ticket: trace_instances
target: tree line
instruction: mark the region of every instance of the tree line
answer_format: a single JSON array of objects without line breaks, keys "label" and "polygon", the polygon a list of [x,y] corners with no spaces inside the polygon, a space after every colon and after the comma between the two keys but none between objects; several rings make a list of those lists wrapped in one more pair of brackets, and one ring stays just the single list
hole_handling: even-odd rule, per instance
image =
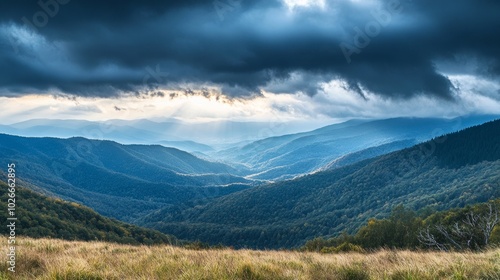
[{"label": "tree line", "polygon": [[314,251],[327,253],[351,251],[364,251],[382,248],[401,249],[431,249],[445,251],[459,251],[470,250],[475,251],[484,249],[491,245],[500,244],[500,217],[499,213],[500,205],[500,199],[446,211],[434,212],[428,208],[416,212],[399,205],[393,209],[390,216],[385,219],[371,219],[353,235],[345,233],[332,238],[325,238],[321,237],[308,241],[301,249],[307,251]]}]

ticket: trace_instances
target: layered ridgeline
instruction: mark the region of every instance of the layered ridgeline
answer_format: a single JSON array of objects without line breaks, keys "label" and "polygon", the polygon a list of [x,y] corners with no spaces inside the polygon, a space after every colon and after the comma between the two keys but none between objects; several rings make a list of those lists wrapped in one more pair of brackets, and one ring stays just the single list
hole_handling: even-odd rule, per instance
[{"label": "layered ridgeline", "polygon": [[410,148],[329,171],[320,172],[293,180],[257,187],[216,199],[202,206],[192,207],[169,207],[154,213],[143,219],[141,224],[172,234],[182,239],[199,240],[215,244],[220,243],[240,247],[267,248],[294,247],[302,245],[307,240],[320,236],[334,236],[343,231],[353,233],[370,218],[382,218],[389,214],[392,208],[400,204],[416,210],[426,207],[441,210],[489,200],[500,196],[500,121],[495,121],[434,139]]},{"label": "layered ridgeline", "polygon": [[[87,241],[96,240],[130,244],[172,244],[178,242],[175,238],[150,229],[146,229],[131,225],[104,217],[100,215],[88,208],[73,202],[68,202],[58,199],[46,197],[23,187],[17,185],[16,190],[16,215],[18,219],[16,223],[16,234],[19,236],[27,236],[37,238],[56,238],[70,240],[82,240]],[[2,181],[0,181],[0,208],[6,211],[0,211],[0,217],[3,221],[7,221],[7,212],[8,186]],[[2,227],[2,234],[7,234],[7,227]]]},{"label": "layered ridgeline", "polygon": [[292,178],[298,175],[313,172],[320,169],[341,167],[359,161],[402,149],[444,134],[454,132],[464,128],[490,121],[498,117],[492,116],[469,116],[452,119],[415,118],[400,118],[370,121],[354,120],[325,127],[309,132],[273,137],[261,140],[245,145],[210,154],[230,162],[237,162],[245,165],[253,171],[252,178],[270,180],[279,180]]},{"label": "layered ridgeline", "polygon": [[[199,123],[184,122],[173,119],[161,121],[153,121],[144,119],[134,120],[111,120],[99,122],[80,120],[34,119],[8,125],[0,125],[0,133],[30,137],[47,137],[68,138],[76,136],[94,139],[104,139],[116,141],[125,144],[160,144],[164,146],[176,148],[190,152],[207,152],[218,146],[230,143],[255,140],[262,137],[259,132],[264,132],[268,136],[304,131],[307,126],[301,123],[279,123],[278,129],[269,129],[271,125],[269,122],[246,122],[218,121]],[[272,123],[273,127],[278,124]]]},{"label": "layered ridgeline", "polygon": [[183,203],[194,199],[215,197],[246,188],[249,181],[237,175],[238,171],[224,164],[205,161],[181,150],[154,145],[122,145],[115,142],[91,140],[83,138],[58,139],[54,138],[27,138],[0,134],[0,166],[5,166],[12,161],[16,164],[18,176],[29,183],[38,186],[46,193],[77,202],[90,207],[105,215],[128,221],[145,214],[149,211],[171,204]]}]

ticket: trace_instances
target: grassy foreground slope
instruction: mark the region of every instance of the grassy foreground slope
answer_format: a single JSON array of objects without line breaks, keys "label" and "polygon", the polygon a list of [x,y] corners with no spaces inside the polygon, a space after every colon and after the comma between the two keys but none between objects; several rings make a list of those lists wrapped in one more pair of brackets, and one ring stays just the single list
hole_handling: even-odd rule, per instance
[{"label": "grassy foreground slope", "polygon": [[15,275],[8,271],[5,261],[0,263],[0,279],[179,279],[220,279],[309,279],[313,280],[330,279],[500,279],[500,248],[481,253],[448,253],[397,251],[383,250],[368,254],[351,253],[345,254],[326,254],[284,251],[218,250],[207,250],[197,251],[164,245],[160,246],[135,246],[93,242],[62,241],[58,240],[21,238],[18,247],[19,252]]}]

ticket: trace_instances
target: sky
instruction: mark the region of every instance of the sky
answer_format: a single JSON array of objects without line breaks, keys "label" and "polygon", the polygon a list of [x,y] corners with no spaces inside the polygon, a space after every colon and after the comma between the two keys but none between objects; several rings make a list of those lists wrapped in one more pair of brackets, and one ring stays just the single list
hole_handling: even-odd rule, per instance
[{"label": "sky", "polygon": [[278,120],[283,121],[323,121],[356,118],[381,118],[401,116],[434,117],[451,117],[468,114],[500,114],[500,2],[495,0],[257,0],[118,1],[48,0],[35,1],[19,0],[0,2],[0,122],[5,124],[36,118],[104,120],[111,119],[161,119],[174,118],[189,121],[223,120],[256,121]]}]

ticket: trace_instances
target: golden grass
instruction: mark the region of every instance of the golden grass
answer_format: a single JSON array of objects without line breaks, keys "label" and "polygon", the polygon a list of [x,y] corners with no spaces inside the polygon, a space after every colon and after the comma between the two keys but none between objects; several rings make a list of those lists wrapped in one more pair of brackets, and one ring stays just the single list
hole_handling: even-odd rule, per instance
[{"label": "golden grass", "polygon": [[384,250],[367,254],[354,253],[338,254],[327,254],[281,251],[225,250],[204,250],[198,251],[168,246],[136,246],[122,245],[100,242],[75,242],[47,239],[18,238],[16,273],[7,272],[7,263],[1,262],[0,279],[151,279],[274,279],[414,279],[500,279],[500,248],[481,253],[451,253],[398,251]]}]

